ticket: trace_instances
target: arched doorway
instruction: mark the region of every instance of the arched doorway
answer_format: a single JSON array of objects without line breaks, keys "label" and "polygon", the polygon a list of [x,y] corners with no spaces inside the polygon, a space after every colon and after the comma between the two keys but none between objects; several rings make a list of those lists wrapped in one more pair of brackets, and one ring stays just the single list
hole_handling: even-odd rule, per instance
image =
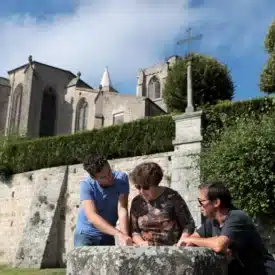
[{"label": "arched doorway", "polygon": [[50,88],[46,88],[43,92],[42,104],[41,109],[40,123],[39,136],[42,137],[49,136],[53,136],[55,135],[56,115],[56,94],[52,87],[48,87]]}]

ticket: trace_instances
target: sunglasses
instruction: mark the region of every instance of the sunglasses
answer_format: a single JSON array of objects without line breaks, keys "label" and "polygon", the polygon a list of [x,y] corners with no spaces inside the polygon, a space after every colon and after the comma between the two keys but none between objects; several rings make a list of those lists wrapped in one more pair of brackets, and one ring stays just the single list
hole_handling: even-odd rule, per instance
[{"label": "sunglasses", "polygon": [[150,186],[145,186],[135,185],[135,187],[139,190],[143,189],[144,190],[149,190],[150,188]]},{"label": "sunglasses", "polygon": [[199,197],[197,200],[198,200],[200,206],[203,206],[203,202],[208,201],[207,199],[203,200],[202,201]]}]

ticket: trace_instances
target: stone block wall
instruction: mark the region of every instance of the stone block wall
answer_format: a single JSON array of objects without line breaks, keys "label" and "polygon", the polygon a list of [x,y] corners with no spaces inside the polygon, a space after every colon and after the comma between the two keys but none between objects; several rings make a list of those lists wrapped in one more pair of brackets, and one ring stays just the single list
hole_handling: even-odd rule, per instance
[{"label": "stone block wall", "polygon": [[[82,178],[87,177],[86,173],[81,165],[73,165],[68,167],[67,176],[65,174],[64,167],[59,167],[39,170],[15,175],[10,182],[0,182],[0,264],[13,264],[17,266],[29,266],[30,260],[26,261],[22,260],[20,247],[25,247],[25,259],[36,256],[36,263],[31,266],[36,267],[40,264],[50,266],[54,265],[61,266],[66,262],[66,255],[73,247],[73,234],[75,227],[77,213],[79,205],[79,184]],[[170,186],[171,180],[171,157],[174,152],[167,152],[167,153],[129,158],[110,160],[110,163],[113,169],[122,170],[129,173],[136,165],[144,161],[154,161],[160,164],[164,172],[164,177],[161,185]],[[132,185],[131,186],[129,207],[133,198],[138,193]],[[37,216],[37,211],[39,214],[39,222],[34,225],[30,222]],[[49,205],[53,205],[53,211],[48,211]],[[46,203],[39,202],[44,198]]]},{"label": "stone block wall", "polygon": [[25,173],[23,174],[19,174],[14,176],[11,182],[0,182],[0,264],[5,263],[12,263],[13,260],[16,253],[18,243],[20,242],[23,231],[25,224],[26,219],[29,213],[29,209],[33,195],[35,185],[32,179],[32,173]]}]

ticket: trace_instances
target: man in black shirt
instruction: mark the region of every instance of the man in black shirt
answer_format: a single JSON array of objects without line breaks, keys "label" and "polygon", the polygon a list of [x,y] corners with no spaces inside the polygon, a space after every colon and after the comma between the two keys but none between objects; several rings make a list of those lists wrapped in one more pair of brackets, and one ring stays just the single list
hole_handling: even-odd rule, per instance
[{"label": "man in black shirt", "polygon": [[230,192],[224,184],[216,181],[217,182],[209,182],[204,184],[199,187],[200,191],[199,203],[202,214],[207,218],[204,224],[194,233],[189,237],[183,238],[181,245],[207,247],[218,253],[225,253],[229,261],[228,270],[228,275],[275,275],[275,262],[273,257],[267,250],[263,243],[261,237],[251,219],[245,212],[237,209],[232,205]]}]

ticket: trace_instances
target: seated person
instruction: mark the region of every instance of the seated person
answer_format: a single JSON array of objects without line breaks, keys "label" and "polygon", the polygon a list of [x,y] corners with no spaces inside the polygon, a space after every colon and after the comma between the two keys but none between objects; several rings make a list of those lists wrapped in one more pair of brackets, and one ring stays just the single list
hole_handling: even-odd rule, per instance
[{"label": "seated person", "polygon": [[199,187],[200,191],[200,195],[198,201],[203,215],[207,218],[204,224],[191,236],[182,239],[178,245],[198,246],[207,247],[218,253],[225,253],[228,257],[229,261],[228,272],[229,275],[275,275],[275,262],[271,254],[269,254],[251,218],[244,212],[236,208],[232,205],[230,192],[223,183],[218,182],[210,182],[203,184]]},{"label": "seated person", "polygon": [[[84,162],[84,169],[88,172],[89,176],[80,182],[80,200],[82,204],[79,210],[77,223],[74,238],[74,246],[77,247],[81,246],[108,245],[115,245],[114,235],[118,237],[122,245],[131,245],[133,240],[129,237],[128,204],[129,185],[127,173],[112,170],[106,158],[97,154],[92,154],[87,156]],[[120,223],[120,231],[115,227],[118,218]]]},{"label": "seated person", "polygon": [[163,177],[163,173],[161,168],[157,163],[151,162],[146,162],[136,166],[130,176],[130,177],[135,186],[139,191],[139,195],[134,198],[131,205],[130,214],[130,230],[133,242],[138,245],[145,246],[165,246],[174,245],[178,243],[182,237],[188,236],[194,232],[195,226],[194,221],[184,200],[177,192],[167,187],[161,187],[159,185]]}]

